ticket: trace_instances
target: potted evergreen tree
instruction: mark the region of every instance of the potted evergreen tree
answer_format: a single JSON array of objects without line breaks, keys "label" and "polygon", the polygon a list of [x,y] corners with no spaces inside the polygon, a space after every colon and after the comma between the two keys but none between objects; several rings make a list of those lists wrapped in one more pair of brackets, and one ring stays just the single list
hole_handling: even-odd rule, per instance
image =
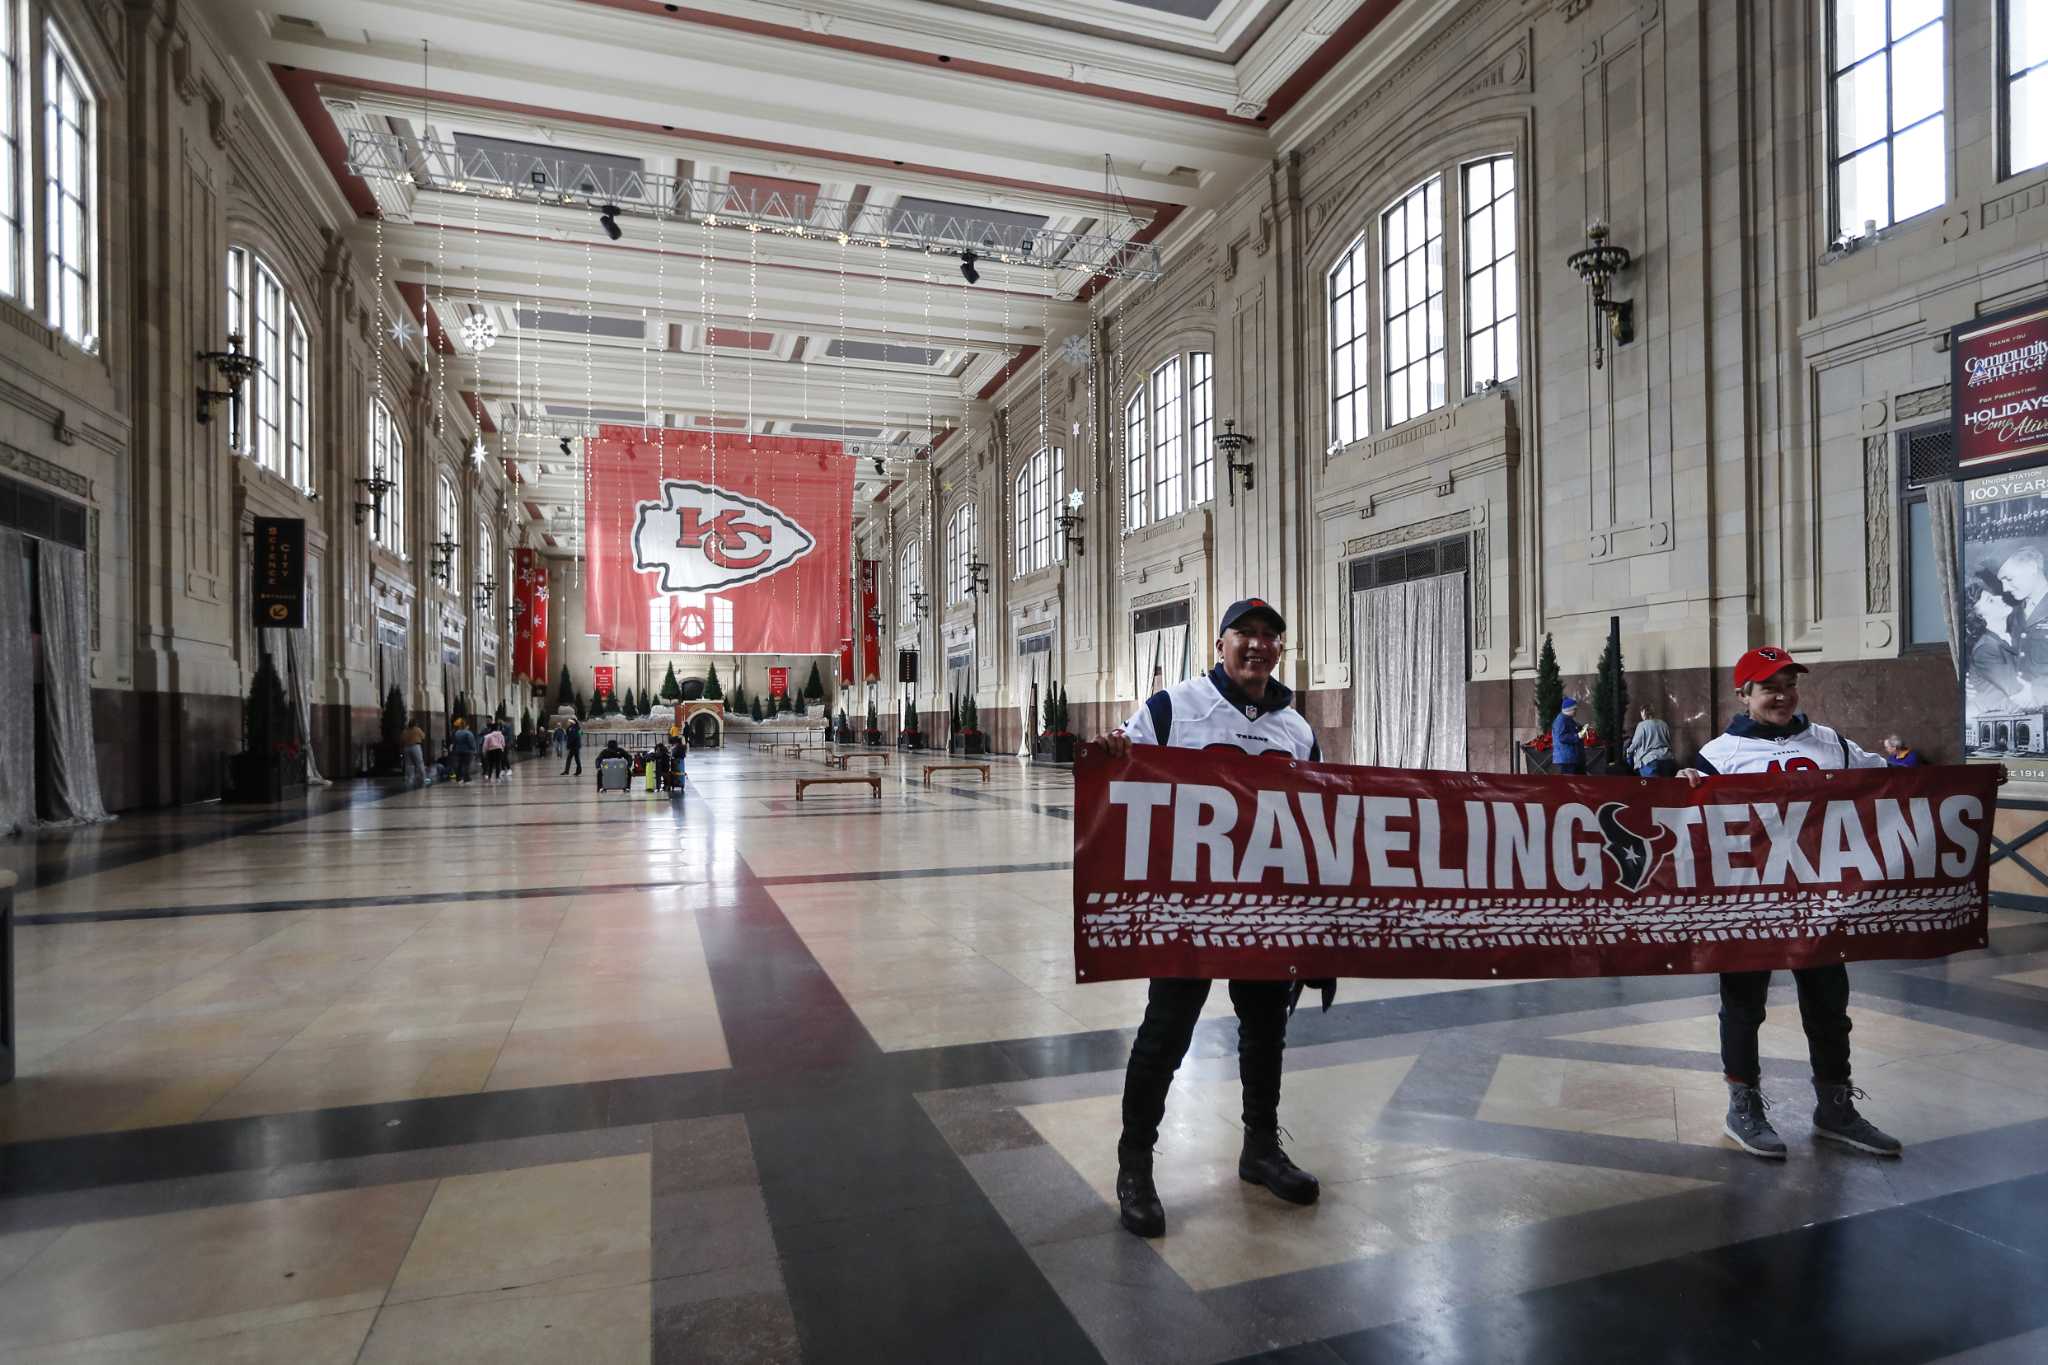
[{"label": "potted evergreen tree", "polygon": [[534,746],[534,719],[531,711],[523,708],[517,742],[517,747],[521,753],[531,753]]},{"label": "potted evergreen tree", "polygon": [[1622,749],[1629,699],[1620,638],[1619,617],[1611,617],[1609,635],[1600,659],[1591,694],[1593,726],[1584,737],[1588,773],[1623,772]]},{"label": "potted evergreen tree", "polygon": [[883,734],[879,725],[878,710],[876,703],[871,699],[867,706],[863,736],[863,743],[870,747],[881,747],[883,743]]},{"label": "potted evergreen tree", "polygon": [[571,700],[575,717],[579,721],[584,721],[589,718],[589,714],[584,697],[579,688],[572,692]]},{"label": "potted evergreen tree", "polygon": [[402,760],[400,738],[409,721],[402,694],[395,683],[386,693],[380,717],[380,742],[378,756],[378,770],[393,774],[402,770]]},{"label": "potted evergreen tree", "polygon": [[676,676],[673,662],[668,665],[665,678],[659,693],[661,700],[672,704],[681,701],[681,692],[680,685]]},{"label": "potted evergreen tree", "polygon": [[838,711],[833,738],[835,743],[842,744],[850,744],[854,742],[852,729],[846,712],[843,707]]},{"label": "potted evergreen tree", "polygon": [[962,753],[961,725],[962,707],[958,694],[949,693],[947,727],[948,753]]},{"label": "potted evergreen tree", "polygon": [[979,726],[978,706],[972,696],[961,698],[960,707],[960,729],[958,737],[961,745],[960,752],[966,755],[979,755],[987,752],[986,738]]},{"label": "potted evergreen tree", "polygon": [[923,749],[924,743],[919,723],[919,714],[916,708],[914,696],[905,695],[902,716],[897,743],[897,748],[908,750]]},{"label": "potted evergreen tree", "polygon": [[710,665],[702,694],[704,699],[723,702],[724,696],[714,660]]},{"label": "potted evergreen tree", "polygon": [[1073,762],[1077,739],[1070,729],[1068,704],[1064,687],[1058,683],[1050,683],[1041,707],[1043,727],[1033,746],[1033,761],[1051,764],[1069,764]]},{"label": "potted evergreen tree", "polygon": [[1536,773],[1551,772],[1551,727],[1561,707],[1564,694],[1561,674],[1551,636],[1546,634],[1539,656],[1534,692],[1534,700],[1538,724],[1538,733],[1533,739],[1519,746],[1529,770]]},{"label": "potted evergreen tree", "polygon": [[562,706],[575,706],[581,694],[574,688],[569,670],[566,663],[561,670],[555,698],[555,707],[558,711]]},{"label": "potted evergreen tree", "polygon": [[764,722],[764,713],[759,697],[752,699],[750,716],[757,723]]},{"label": "potted evergreen tree", "polygon": [[293,727],[289,705],[270,655],[266,652],[261,656],[244,709],[244,739],[242,751],[231,757],[232,800],[249,803],[276,803],[290,790],[304,786],[304,760]]},{"label": "potted evergreen tree", "polygon": [[802,694],[806,702],[815,701],[822,702],[826,696],[818,664],[814,660]]}]

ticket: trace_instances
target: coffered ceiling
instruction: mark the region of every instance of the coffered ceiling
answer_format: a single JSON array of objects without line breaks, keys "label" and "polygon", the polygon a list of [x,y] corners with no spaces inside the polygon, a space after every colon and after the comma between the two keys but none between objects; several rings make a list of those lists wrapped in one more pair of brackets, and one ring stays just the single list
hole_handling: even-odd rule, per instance
[{"label": "coffered ceiling", "polygon": [[[1398,0],[693,0],[284,0],[267,12],[213,0],[220,28],[281,124],[295,123],[359,218],[357,255],[376,251],[433,336],[449,336],[448,384],[476,394],[542,523],[579,496],[581,468],[559,451],[560,424],[586,418],[785,434],[845,435],[864,444],[859,505],[907,471],[919,447],[944,442],[1013,363],[1079,330],[1095,280],[1088,270],[983,261],[969,285],[955,256],[837,244],[831,205],[957,216],[1029,232],[1172,244],[1267,163],[1272,129],[1335,63],[1376,41],[1406,41],[1417,25],[1388,19]],[[459,170],[406,183],[358,178],[347,171],[352,136],[454,145],[465,165],[547,163],[615,176],[672,177],[801,207],[816,231],[800,236],[712,229],[656,213],[655,202],[622,202],[615,242],[589,209],[470,194]],[[495,323],[496,342],[479,355],[459,339],[473,315]]]}]

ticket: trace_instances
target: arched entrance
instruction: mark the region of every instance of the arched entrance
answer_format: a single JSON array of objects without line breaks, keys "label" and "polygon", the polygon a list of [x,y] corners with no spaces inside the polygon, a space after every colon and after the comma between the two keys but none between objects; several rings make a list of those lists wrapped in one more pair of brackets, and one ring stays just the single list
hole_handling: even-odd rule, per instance
[{"label": "arched entrance", "polygon": [[719,701],[690,700],[678,704],[676,718],[691,746],[698,748],[720,747],[723,737],[723,704]]}]

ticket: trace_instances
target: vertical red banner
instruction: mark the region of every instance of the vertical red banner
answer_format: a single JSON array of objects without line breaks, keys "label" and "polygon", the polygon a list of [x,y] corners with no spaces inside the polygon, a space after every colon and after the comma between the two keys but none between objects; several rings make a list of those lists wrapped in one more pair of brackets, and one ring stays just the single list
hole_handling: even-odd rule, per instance
[{"label": "vertical red banner", "polygon": [[841,685],[851,684],[854,680],[853,640],[850,636],[842,639],[839,656],[839,675],[838,680]]},{"label": "vertical red banner", "polygon": [[879,682],[879,635],[875,619],[877,604],[877,592],[879,561],[863,560],[859,563],[861,664],[866,682]]},{"label": "vertical red banner", "polygon": [[709,434],[605,425],[587,444],[590,479],[586,628],[608,652],[695,652],[729,654],[825,654],[839,639],[840,574],[849,552],[853,466],[840,443],[781,437],[722,437],[714,449]]},{"label": "vertical red banner", "polygon": [[544,688],[549,684],[548,653],[548,590],[546,562],[539,550],[521,547],[514,550],[514,601],[511,667],[513,680]]},{"label": "vertical red banner", "polygon": [[768,669],[770,693],[772,697],[783,697],[789,694],[789,671],[787,667],[777,666]]},{"label": "vertical red banner", "polygon": [[594,683],[593,697],[611,694],[615,688],[615,666],[605,665],[593,665]]}]

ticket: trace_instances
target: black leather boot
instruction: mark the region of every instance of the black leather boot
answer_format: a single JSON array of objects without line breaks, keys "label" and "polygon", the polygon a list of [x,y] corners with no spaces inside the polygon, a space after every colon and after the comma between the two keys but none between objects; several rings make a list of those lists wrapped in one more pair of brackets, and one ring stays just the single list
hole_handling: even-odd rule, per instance
[{"label": "black leather boot", "polygon": [[1136,1236],[1151,1238],[1162,1236],[1165,1230],[1164,1211],[1153,1181],[1152,1154],[1149,1150],[1133,1152],[1120,1147],[1116,1189],[1122,1226]]},{"label": "black leather boot", "polygon": [[1300,1169],[1288,1158],[1281,1146],[1278,1131],[1260,1131],[1247,1128],[1240,1158],[1239,1175],[1243,1181],[1262,1185],[1281,1199],[1300,1205],[1314,1204],[1319,1197],[1320,1185],[1315,1176]]}]

